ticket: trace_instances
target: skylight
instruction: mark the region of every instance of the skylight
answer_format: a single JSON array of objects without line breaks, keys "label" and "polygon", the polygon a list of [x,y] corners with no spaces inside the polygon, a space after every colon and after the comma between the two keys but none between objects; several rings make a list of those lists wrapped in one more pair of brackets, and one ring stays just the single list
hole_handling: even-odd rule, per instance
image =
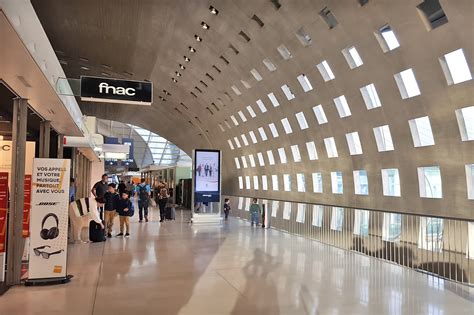
[{"label": "skylight", "polygon": [[243,187],[243,178],[244,177],[240,176],[238,178],[239,185],[239,189],[241,189],[242,191]]},{"label": "skylight", "polygon": [[464,54],[463,49],[459,49],[446,54],[440,58],[440,62],[446,78],[448,85],[456,84],[471,80],[472,76]]},{"label": "skylight", "polygon": [[331,172],[331,177],[332,193],[335,194],[343,194],[343,183],[342,172],[338,171],[334,172]]},{"label": "skylight", "polygon": [[259,98],[256,102],[261,112],[263,113],[267,112],[267,110],[263,102],[263,100],[262,102]]},{"label": "skylight", "polygon": [[259,189],[259,185],[258,176],[255,175],[253,176],[254,190],[258,190]]},{"label": "skylight", "polygon": [[277,49],[280,54],[283,58],[284,60],[288,60],[292,58],[293,57],[291,53],[286,46],[282,45],[280,45]]},{"label": "skylight", "polygon": [[266,175],[262,175],[262,190],[266,191],[267,189],[268,191],[268,184],[267,177]]},{"label": "skylight", "polygon": [[236,137],[234,137],[234,140],[236,144],[237,148],[241,148],[241,145],[239,139]]},{"label": "skylight", "polygon": [[474,200],[474,164],[469,164],[465,165],[466,174],[467,184],[468,199],[473,200]]},{"label": "skylight", "polygon": [[354,184],[355,194],[358,195],[368,195],[368,179],[367,172],[364,170],[356,170],[354,171],[353,172]]},{"label": "skylight", "polygon": [[259,153],[258,151],[257,156],[259,163],[260,166],[265,166],[265,163],[263,154],[260,151]]},{"label": "skylight", "polygon": [[273,137],[275,138],[279,137],[279,136],[278,132],[274,123],[270,123],[269,126],[270,129]]},{"label": "skylight", "polygon": [[316,66],[319,71],[325,82],[332,80],[336,77],[335,76],[326,60],[325,60]]},{"label": "skylight", "polygon": [[231,150],[234,150],[234,147],[232,142],[229,138],[228,143]]},{"label": "skylight", "polygon": [[247,146],[249,145],[247,138],[245,134],[242,134],[241,137],[244,145]]},{"label": "skylight", "polygon": [[313,106],[313,110],[317,120],[320,125],[328,122],[326,115],[322,106],[323,105],[318,105],[314,107]]},{"label": "skylight", "polygon": [[366,106],[368,110],[382,106],[377,92],[374,84],[370,84],[360,88],[360,91],[364,100]]},{"label": "skylight", "polygon": [[268,150],[267,153],[267,155],[269,162],[270,165],[275,165],[275,161],[273,153],[271,150]]},{"label": "skylight", "polygon": [[258,142],[255,134],[252,130],[251,132],[250,130],[249,135],[251,139],[253,144],[256,144]]},{"label": "skylight", "polygon": [[420,197],[425,198],[442,198],[442,183],[441,174],[439,166],[427,166],[425,167],[418,167],[418,176]]},{"label": "skylight", "polygon": [[240,169],[241,168],[239,159],[237,158],[239,157],[235,157],[234,159],[235,163],[237,169]]},{"label": "skylight", "polygon": [[322,193],[323,191],[322,174],[318,172],[314,172],[316,173],[312,173],[313,188],[313,192],[316,193]]},{"label": "skylight", "polygon": [[248,168],[248,164],[247,163],[246,158],[245,156],[241,156],[241,159],[243,168]]},{"label": "skylight", "polygon": [[270,72],[272,72],[276,70],[277,69],[275,65],[270,61],[271,60],[267,58],[263,60],[264,65],[265,65]]},{"label": "skylight", "polygon": [[470,107],[465,107],[457,110],[455,111],[462,140],[463,141],[473,141],[474,139],[474,106],[468,106]]},{"label": "skylight", "polygon": [[282,120],[281,118],[281,122],[283,126],[284,130],[286,134],[291,134],[293,132],[290,124],[287,118],[283,118]]},{"label": "skylight", "polygon": [[413,70],[410,68],[394,75],[395,79],[401,95],[402,99],[410,98],[421,94]]},{"label": "skylight", "polygon": [[296,174],[297,182],[297,191],[300,192],[304,192],[306,191],[305,186],[305,177],[303,173],[298,173]]},{"label": "skylight", "polygon": [[282,147],[277,149],[278,152],[281,164],[285,164],[287,163],[287,159],[285,151],[286,150]]},{"label": "skylight", "polygon": [[401,195],[400,192],[400,182],[398,169],[394,168],[392,169],[383,169],[381,170],[382,176],[383,192],[384,196],[395,196],[399,197]]},{"label": "skylight", "polygon": [[268,98],[269,98],[271,102],[274,107],[278,107],[280,105],[277,99],[274,94],[275,93],[270,93],[268,94]]},{"label": "skylight", "polygon": [[250,105],[246,107],[247,110],[252,118],[255,118],[256,116],[256,115],[252,107]]},{"label": "skylight", "polygon": [[284,174],[283,177],[284,187],[284,191],[289,192],[291,191],[291,178],[289,174]]},{"label": "skylight", "polygon": [[291,100],[295,98],[295,96],[290,89],[290,87],[289,86],[285,84],[286,85],[281,86],[281,88],[288,100]]},{"label": "skylight", "polygon": [[250,162],[250,166],[252,167],[256,167],[256,165],[254,157],[251,153],[248,157]]},{"label": "skylight", "polygon": [[416,147],[420,147],[434,145],[435,143],[431,127],[429,117],[427,116],[416,118],[416,119],[409,120],[409,124],[415,148]]},{"label": "skylight", "polygon": [[351,156],[352,155],[359,155],[363,153],[361,144],[358,132],[354,132],[350,133],[347,133],[346,136],[347,141]]},{"label": "skylight", "polygon": [[351,47],[342,50],[342,54],[343,54],[348,64],[351,69],[354,69],[364,64],[357,50],[354,46]]},{"label": "skylight", "polygon": [[384,26],[380,28],[378,32],[375,33],[377,39],[383,51],[386,52],[393,50],[399,47],[400,45],[396,36],[394,32],[390,26],[388,25],[384,25]]},{"label": "skylight", "polygon": [[328,158],[333,158],[338,157],[338,154],[334,137],[329,137],[331,138],[325,138],[324,141],[327,153]]},{"label": "skylight", "polygon": [[348,104],[346,99],[344,95],[342,95],[334,99],[334,102],[335,104],[340,117],[342,118],[346,117],[351,116],[351,112]]},{"label": "skylight", "polygon": [[264,129],[263,127],[259,127],[258,129],[260,136],[262,140],[262,141],[266,141],[268,139]]},{"label": "skylight", "polygon": [[301,157],[298,145],[292,145],[291,148],[292,153],[294,162],[299,162],[301,161]]},{"label": "skylight", "polygon": [[244,124],[247,120],[247,119],[242,111],[239,111],[238,114],[240,117],[243,123],[244,121]]},{"label": "skylight", "polygon": [[306,92],[311,91],[313,88],[308,78],[305,74],[302,74],[298,76],[297,79],[299,82],[305,93]]},{"label": "skylight", "polygon": [[305,116],[303,112],[299,112],[295,114],[296,117],[301,130],[304,130],[308,128],[309,127],[306,120]]},{"label": "skylight", "polygon": [[234,115],[231,115],[230,117],[233,122],[235,126],[238,126],[239,124],[237,120]]},{"label": "skylight", "polygon": [[272,189],[273,191],[277,191],[279,190],[278,177],[277,175],[272,175]]},{"label": "skylight", "polygon": [[231,85],[231,89],[235,92],[234,93],[239,96],[240,95],[242,94],[240,90],[234,85],[232,87]]},{"label": "skylight", "polygon": [[248,190],[252,189],[251,188],[251,185],[250,176],[245,176],[246,188]]},{"label": "skylight", "polygon": [[253,76],[254,77],[256,81],[262,81],[263,79],[259,72],[254,68],[255,69],[253,69],[250,71]]},{"label": "skylight", "polygon": [[317,160],[318,158],[318,156],[315,143],[316,142],[312,141],[310,142],[306,142],[306,146],[308,154],[309,160]]},{"label": "skylight", "polygon": [[381,126],[373,128],[376,141],[378,150],[379,152],[390,151],[394,150],[394,147],[389,127],[388,125],[383,125],[385,126]]}]

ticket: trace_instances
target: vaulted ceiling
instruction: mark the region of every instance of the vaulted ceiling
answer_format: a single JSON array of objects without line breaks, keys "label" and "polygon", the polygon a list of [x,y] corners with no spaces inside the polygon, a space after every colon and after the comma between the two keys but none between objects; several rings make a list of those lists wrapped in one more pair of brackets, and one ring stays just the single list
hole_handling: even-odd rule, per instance
[{"label": "vaulted ceiling", "polygon": [[[83,74],[153,81],[154,85],[154,102],[151,107],[110,104],[80,103],[84,114],[133,124],[153,131],[165,137],[190,154],[193,148],[204,147],[221,148],[224,154],[224,191],[233,194],[395,211],[468,218],[474,219],[474,200],[468,198],[466,165],[474,164],[474,141],[463,141],[458,120],[459,110],[474,105],[473,80],[451,84],[445,54],[461,49],[472,74],[474,63],[474,3],[469,0],[445,1],[399,0],[340,1],[322,0],[224,0],[217,1],[187,0],[86,0],[76,1],[32,0],[35,9],[68,77],[77,78]],[[420,167],[436,166],[443,181],[441,198],[420,198]],[[387,180],[382,170],[397,168],[400,180],[400,196],[388,196],[382,184]],[[434,144],[418,145],[420,135],[414,118],[429,117]],[[380,150],[374,128],[389,125],[394,150]],[[367,171],[368,195],[357,194],[355,187],[356,170]],[[392,50],[382,36],[387,27],[394,32],[400,46]],[[322,105],[328,122],[321,125],[313,111],[316,105]],[[420,94],[402,83],[412,72],[417,83]],[[340,171],[343,194],[334,193],[333,176]],[[322,192],[314,193],[313,172],[322,175]],[[325,60],[336,78],[324,77],[324,67],[317,68]],[[317,152],[317,159],[310,158],[306,144],[313,141]],[[370,84],[374,84],[380,103],[371,104]],[[338,157],[329,157],[327,152],[333,137]],[[305,192],[299,191],[298,174],[303,174]],[[303,128],[296,113],[305,117],[308,128]],[[282,161],[278,148],[284,149],[288,161]],[[285,174],[290,175],[290,187],[284,187]],[[275,124],[279,137],[272,135],[271,123]],[[301,162],[294,155],[296,144],[301,155]],[[272,175],[280,180],[274,191]],[[271,102],[270,93],[278,100],[279,106]],[[272,164],[267,151],[271,151],[276,161]],[[263,140],[259,127],[263,129],[268,140]],[[287,117],[292,130],[285,127]],[[211,5],[219,14],[212,14]],[[342,99],[334,100],[345,95],[346,105]]]}]

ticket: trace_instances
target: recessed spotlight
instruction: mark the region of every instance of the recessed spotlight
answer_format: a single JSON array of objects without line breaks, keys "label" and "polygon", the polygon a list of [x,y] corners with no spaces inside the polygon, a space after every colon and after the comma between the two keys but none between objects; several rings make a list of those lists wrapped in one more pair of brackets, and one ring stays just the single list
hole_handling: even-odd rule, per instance
[{"label": "recessed spotlight", "polygon": [[181,64],[179,64],[180,69],[184,70],[187,68]]},{"label": "recessed spotlight", "polygon": [[179,82],[174,78],[172,78],[172,81],[175,83]]},{"label": "recessed spotlight", "polygon": [[212,6],[210,6],[209,9],[211,13],[212,14],[217,15],[219,12],[217,9]]},{"label": "recessed spotlight", "polygon": [[177,71],[176,70],[175,75],[178,77],[182,76],[181,75],[181,73]]},{"label": "recessed spotlight", "polygon": [[80,68],[83,70],[88,70],[86,71],[90,70],[90,68],[86,66],[81,66]]},{"label": "recessed spotlight", "polygon": [[195,37],[196,41],[201,42],[202,40],[202,38],[200,36],[196,35],[194,35],[194,39]]},{"label": "recessed spotlight", "polygon": [[184,56],[184,60],[187,62],[190,62],[190,59],[186,56]]},{"label": "recessed spotlight", "polygon": [[191,46],[187,47],[189,48],[189,51],[193,53],[196,52],[196,49]]},{"label": "recessed spotlight", "polygon": [[210,27],[208,24],[203,21],[202,23],[201,21],[201,27],[204,29],[208,30]]}]

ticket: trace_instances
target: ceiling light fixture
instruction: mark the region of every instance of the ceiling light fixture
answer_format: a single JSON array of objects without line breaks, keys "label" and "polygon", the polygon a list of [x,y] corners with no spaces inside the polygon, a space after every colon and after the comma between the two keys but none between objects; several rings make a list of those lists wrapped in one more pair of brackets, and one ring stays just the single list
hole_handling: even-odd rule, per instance
[{"label": "ceiling light fixture", "polygon": [[186,56],[184,56],[184,60],[187,62],[190,62],[190,59]]},{"label": "ceiling light fixture", "polygon": [[186,69],[185,66],[184,66],[181,64],[179,64],[180,69],[185,70]]},{"label": "ceiling light fixture", "polygon": [[216,15],[220,12],[215,8],[212,6],[210,6],[209,9],[211,13],[211,14]]},{"label": "ceiling light fixture", "polygon": [[204,29],[208,30],[210,27],[208,24],[203,21],[202,23],[201,21],[201,27]]},{"label": "ceiling light fixture", "polygon": [[196,48],[195,50],[192,46],[187,47],[189,48],[189,51],[193,53],[196,52]]},{"label": "ceiling light fixture", "polygon": [[194,35],[194,39],[195,37],[196,41],[201,42],[202,40],[202,38],[200,36],[196,35]]},{"label": "ceiling light fixture", "polygon": [[174,78],[172,78],[172,81],[175,83],[179,82]]},{"label": "ceiling light fixture", "polygon": [[181,76],[181,72],[180,74],[177,70],[175,73],[177,77],[180,77]]}]

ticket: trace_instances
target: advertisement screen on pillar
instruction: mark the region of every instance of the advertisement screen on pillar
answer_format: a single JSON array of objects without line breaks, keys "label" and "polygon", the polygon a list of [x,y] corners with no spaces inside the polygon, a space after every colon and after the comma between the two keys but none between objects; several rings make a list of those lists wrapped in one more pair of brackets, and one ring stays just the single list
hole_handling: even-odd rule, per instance
[{"label": "advertisement screen on pillar", "polygon": [[140,105],[151,105],[153,100],[153,87],[151,82],[143,81],[126,80],[106,78],[86,76],[81,76],[80,81],[80,95],[82,101],[88,101],[101,102],[116,103]]},{"label": "advertisement screen on pillar", "polygon": [[70,168],[70,160],[62,159],[55,159],[35,158],[33,167],[31,197],[30,236],[30,251],[29,271],[28,275],[29,279],[44,279],[51,278],[66,277],[67,246],[68,228],[68,208]]},{"label": "advertisement screen on pillar", "polygon": [[216,150],[195,150],[194,164],[195,202],[216,202],[220,201],[220,151]]}]

